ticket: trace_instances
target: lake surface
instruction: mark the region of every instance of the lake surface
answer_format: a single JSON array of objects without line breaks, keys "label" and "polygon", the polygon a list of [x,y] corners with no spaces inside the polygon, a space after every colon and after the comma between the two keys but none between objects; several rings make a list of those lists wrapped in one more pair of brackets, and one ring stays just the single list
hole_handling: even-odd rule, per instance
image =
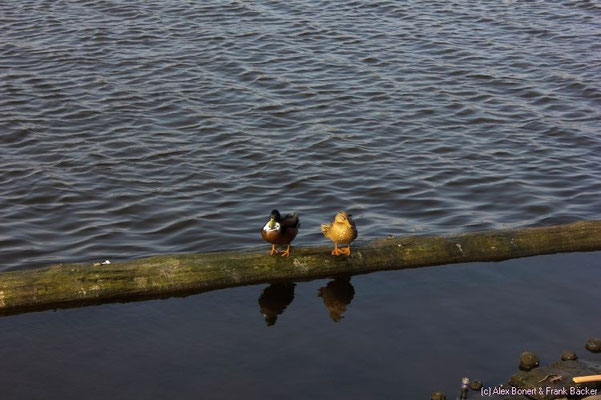
[{"label": "lake surface", "polygon": [[[446,392],[448,399],[454,399],[464,375],[494,387],[516,372],[521,351],[534,350],[545,364],[558,360],[561,352],[569,348],[581,357],[601,361],[601,357],[584,350],[585,340],[601,333],[599,276],[601,252],[545,256],[494,263],[476,263],[388,272],[352,277],[350,283],[334,285],[328,279],[295,284],[290,296],[261,285],[210,292],[189,297],[26,314],[0,319],[0,359],[6,367],[0,377],[3,399],[198,399],[427,399],[436,389]],[[266,310],[278,317],[270,327],[262,315]],[[337,322],[329,314],[335,309]],[[280,315],[275,312],[288,304]]]},{"label": "lake surface", "polygon": [[[0,271],[44,266],[54,262],[120,260],[165,253],[196,252],[264,246],[258,232],[273,208],[300,212],[302,225],[296,245],[324,243],[318,227],[344,208],[353,214],[362,240],[386,235],[449,233],[599,219],[601,207],[601,4],[593,1],[219,1],[4,1],[0,10]],[[1,358],[15,366],[1,379],[14,398],[40,398],[46,392],[61,398],[81,398],[82,391],[97,384],[96,398],[165,397],[176,392],[208,398],[258,398],[266,394],[299,398],[363,398],[373,389],[375,398],[408,395],[425,398],[438,386],[453,389],[463,375],[477,369],[493,380],[503,380],[521,350],[538,342],[546,354],[559,354],[566,344],[576,349],[601,326],[591,307],[598,303],[598,252],[527,259],[497,264],[440,267],[363,276],[329,287],[351,302],[343,320],[332,324],[318,291],[327,281],[296,284],[293,302],[271,328],[265,325],[257,303],[263,287],[240,288],[185,298],[17,316],[0,320],[5,343]],[[276,309],[291,299],[290,287],[270,289],[276,298]],[[511,324],[478,329],[483,313]],[[520,330],[532,313],[541,318]],[[418,367],[424,359],[436,372]],[[489,357],[503,360],[491,366]],[[525,293],[535,283],[533,296]]]},{"label": "lake surface", "polygon": [[3,1],[0,7],[0,131],[2,135],[0,181],[2,229],[0,243],[2,269],[42,266],[50,262],[120,259],[170,252],[193,252],[261,245],[257,231],[273,208],[300,212],[303,225],[297,244],[322,242],[318,224],[328,221],[341,208],[353,213],[363,239],[390,234],[448,232],[566,222],[600,216],[601,204],[601,7],[592,2],[474,2],[289,1],[19,1]]}]

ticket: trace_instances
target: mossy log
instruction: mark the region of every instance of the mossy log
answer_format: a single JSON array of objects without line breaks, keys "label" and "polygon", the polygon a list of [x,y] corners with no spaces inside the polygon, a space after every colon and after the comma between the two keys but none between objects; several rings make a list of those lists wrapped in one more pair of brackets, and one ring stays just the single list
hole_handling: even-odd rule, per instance
[{"label": "mossy log", "polygon": [[305,247],[294,247],[290,257],[270,256],[266,247],[260,251],[244,251],[165,255],[101,265],[87,264],[60,264],[38,269],[20,270],[0,273],[0,314],[11,314],[29,311],[112,302],[176,296],[235,286],[282,281],[299,281],[388,270],[480,261],[497,261],[521,257],[566,252],[601,250],[601,221],[586,221],[563,225],[506,230],[495,230],[448,236],[412,236],[378,239],[355,244],[351,256],[331,256],[331,246]]}]

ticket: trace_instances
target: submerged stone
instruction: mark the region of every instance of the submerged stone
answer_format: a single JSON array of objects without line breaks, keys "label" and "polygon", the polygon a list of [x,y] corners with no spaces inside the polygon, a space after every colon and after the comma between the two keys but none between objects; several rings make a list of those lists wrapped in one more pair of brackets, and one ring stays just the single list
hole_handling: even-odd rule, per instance
[{"label": "submerged stone", "polygon": [[430,400],[446,400],[446,397],[444,393],[440,392],[436,392],[431,395]]},{"label": "submerged stone", "polygon": [[577,360],[578,358],[578,357],[574,352],[570,351],[564,351],[561,355],[561,360],[565,361],[572,360]]},{"label": "submerged stone", "polygon": [[540,360],[537,354],[536,354],[532,352],[526,351],[521,354],[519,368],[525,371],[529,371],[539,366],[540,362]]},{"label": "submerged stone", "polygon": [[587,350],[588,350],[594,353],[598,353],[601,352],[601,338],[592,338],[587,341],[585,346]]},{"label": "submerged stone", "polygon": [[471,389],[474,391],[479,391],[482,389],[483,385],[479,380],[473,380],[470,385]]},{"label": "submerged stone", "polygon": [[521,371],[517,373],[510,378],[509,383],[512,387],[528,390],[533,389],[535,393],[527,396],[536,400],[549,400],[561,397],[573,398],[588,389],[589,393],[593,393],[597,394],[601,393],[601,382],[594,382],[577,384],[571,379],[575,376],[595,375],[601,373],[601,365],[596,363],[583,360],[568,360],[566,361],[558,361],[549,365],[537,368],[530,371]]}]

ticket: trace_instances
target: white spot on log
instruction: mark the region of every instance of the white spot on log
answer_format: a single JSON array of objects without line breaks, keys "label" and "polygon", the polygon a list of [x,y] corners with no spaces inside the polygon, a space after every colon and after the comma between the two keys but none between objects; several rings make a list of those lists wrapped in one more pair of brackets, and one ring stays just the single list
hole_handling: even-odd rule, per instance
[{"label": "white spot on log", "polygon": [[5,307],[6,303],[5,305],[5,298],[4,291],[0,291],[0,307]]},{"label": "white spot on log", "polygon": [[294,258],[293,263],[293,265],[297,268],[301,269],[305,271],[308,269],[307,266],[307,264],[301,261],[297,258]]},{"label": "white spot on log", "polygon": [[457,249],[458,248],[462,255],[464,255],[464,253],[462,249],[462,247],[458,242],[456,245]]}]

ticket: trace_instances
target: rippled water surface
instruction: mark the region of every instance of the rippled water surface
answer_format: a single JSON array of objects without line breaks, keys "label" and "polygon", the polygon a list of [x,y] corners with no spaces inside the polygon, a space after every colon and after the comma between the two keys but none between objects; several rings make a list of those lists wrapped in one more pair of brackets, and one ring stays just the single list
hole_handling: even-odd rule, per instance
[{"label": "rippled water surface", "polygon": [[0,2],[0,123],[1,269],[46,265],[51,262],[128,258],[167,252],[193,252],[262,245],[257,231],[273,207],[300,212],[303,228],[296,244],[321,242],[318,226],[342,207],[353,212],[363,238],[389,234],[445,232],[559,222],[598,217],[601,206],[601,5],[591,1],[464,2],[376,1],[19,1]]},{"label": "rippled water surface", "polygon": [[[601,362],[601,355],[586,352],[583,342],[601,332],[599,278],[599,252],[535,257],[495,263],[478,263],[387,272],[353,277],[349,282],[334,283],[328,280],[298,283],[288,288],[249,286],[183,298],[27,314],[0,319],[0,358],[7,367],[0,375],[3,399],[100,399],[239,399],[348,400],[429,399],[432,392],[441,390],[454,400],[464,376],[480,380],[488,386],[496,386],[517,371],[519,356],[525,350],[535,351],[544,363],[555,362],[566,348],[585,358]],[[273,325],[268,327],[261,313],[277,317]],[[488,399],[472,393],[470,399]]]},{"label": "rippled water surface", "polygon": [[[272,208],[301,213],[302,228],[295,245],[323,243],[318,226],[343,208],[354,214],[361,238],[412,233],[445,233],[598,219],[601,208],[601,4],[597,1],[313,1],[246,1],[2,0],[0,8],[0,270],[36,267],[59,261],[119,260],[155,254],[264,246],[258,232]],[[540,333],[558,329],[570,346],[599,324],[586,319],[598,301],[598,289],[587,283],[599,268],[596,255],[521,260],[507,277],[499,268],[484,277],[462,268],[379,274],[353,279],[354,289],[338,284],[355,312],[339,323],[311,329],[314,303],[327,302],[328,291],[315,301],[315,291],[327,282],[297,285],[295,302],[308,320],[266,328],[258,312],[256,286],[177,300],[46,313],[3,319],[4,356],[18,367],[3,378],[14,398],[79,398],[61,386],[60,377],[78,376],[64,382],[82,390],[94,385],[97,376],[109,382],[97,391],[98,398],[127,398],[212,393],[212,398],[287,396],[286,388],[275,383],[289,382],[296,398],[388,398],[405,394],[425,399],[437,384],[450,389],[470,367],[490,372],[465,346],[484,352],[491,340],[501,344],[495,356],[506,357],[501,365],[514,365],[514,356],[544,336],[542,347],[551,354],[563,339]],[[489,308],[490,320],[512,320],[512,328],[478,330],[480,310],[472,301]],[[556,312],[524,330],[531,313],[541,313]],[[533,300],[523,294],[533,282],[542,282]],[[283,304],[290,299],[289,288],[275,288]],[[424,358],[435,372],[415,365]],[[462,282],[456,294],[447,282]],[[458,321],[467,321],[468,331],[461,331]],[[574,315],[571,306],[590,311]],[[516,320],[515,307],[527,307]],[[562,297],[563,289],[580,297]],[[195,386],[197,375],[207,391]],[[487,376],[501,380],[507,372]]]}]

